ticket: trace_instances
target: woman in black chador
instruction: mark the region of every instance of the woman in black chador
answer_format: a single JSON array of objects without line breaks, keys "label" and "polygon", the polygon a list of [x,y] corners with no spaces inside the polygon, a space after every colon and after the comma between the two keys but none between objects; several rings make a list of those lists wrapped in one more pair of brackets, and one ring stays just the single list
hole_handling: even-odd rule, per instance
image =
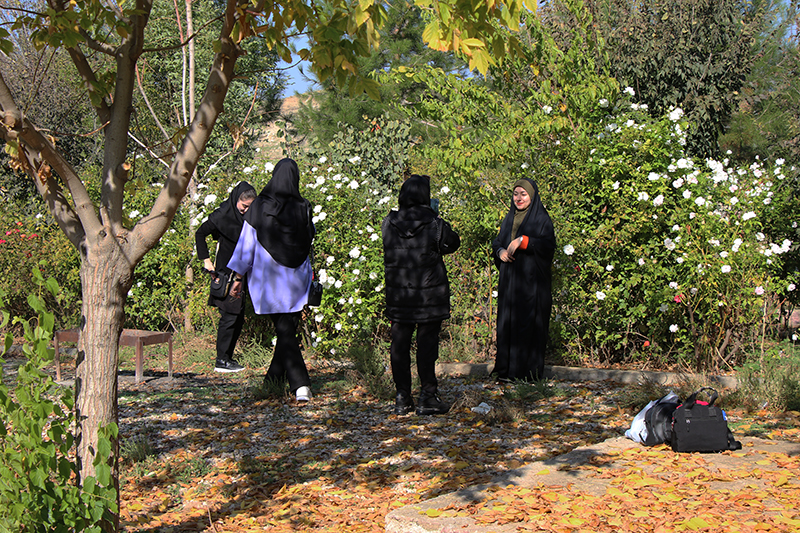
[{"label": "woman in black chador", "polygon": [[[256,190],[246,182],[240,182],[231,192],[229,198],[217,209],[209,217],[196,231],[196,246],[198,257],[204,264],[204,268],[209,271],[231,273],[227,265],[241,233],[244,221],[244,215],[256,197]],[[238,372],[245,369],[233,359],[233,352],[243,326],[245,314],[244,298],[228,294],[223,298],[209,297],[209,304],[218,308],[220,312],[220,317],[217,334],[215,371],[225,373]],[[219,242],[215,259],[216,265],[210,261],[206,239],[209,234]]]},{"label": "woman in black chador", "polygon": [[391,344],[390,353],[392,373],[397,392],[394,412],[400,416],[415,410],[411,392],[412,381],[410,352],[413,332],[417,328],[417,346],[416,361],[421,387],[416,413],[422,416],[448,413],[450,406],[439,398],[435,367],[438,356],[439,337],[442,321],[450,316],[450,294],[448,278],[442,256],[457,251],[461,240],[447,222],[440,218],[431,206],[429,177],[412,174],[402,185],[398,198],[399,209],[389,213],[382,223],[386,293],[386,315],[391,321]]},{"label": "woman in black chador", "polygon": [[494,373],[499,381],[522,380],[537,380],[543,378],[545,349],[547,343],[552,303],[551,286],[551,269],[555,248],[554,228],[550,217],[541,201],[536,183],[529,178],[517,180],[513,187],[512,206],[502,222],[499,233],[492,243],[494,260],[499,272],[497,327],[497,351]]}]

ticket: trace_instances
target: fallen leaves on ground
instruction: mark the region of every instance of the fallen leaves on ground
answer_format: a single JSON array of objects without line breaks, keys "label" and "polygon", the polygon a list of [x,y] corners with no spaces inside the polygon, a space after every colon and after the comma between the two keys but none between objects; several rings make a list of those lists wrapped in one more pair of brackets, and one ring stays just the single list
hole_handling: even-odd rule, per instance
[{"label": "fallen leaves on ground", "polygon": [[755,468],[733,470],[715,465],[703,454],[677,454],[663,446],[651,448],[635,447],[605,458],[605,465],[585,467],[590,471],[588,479],[605,478],[609,486],[601,493],[593,493],[577,484],[567,486],[491,487],[486,496],[464,505],[451,505],[442,509],[428,509],[428,517],[471,517],[477,524],[500,524],[517,523],[517,531],[639,531],[646,532],[701,531],[751,532],[760,531],[800,531],[800,512],[797,507],[800,490],[800,457],[752,450],[728,453],[737,458],[751,458]]},{"label": "fallen leaves on ground", "polygon": [[[555,384],[555,396],[534,401],[510,400],[505,389],[484,378],[441,378],[439,387],[445,399],[469,398],[473,406],[460,401],[448,415],[427,417],[392,415],[393,402],[373,399],[357,387],[349,389],[336,368],[316,364],[311,369],[315,397],[304,407],[287,398],[258,400],[249,392],[246,377],[186,377],[179,388],[167,392],[132,386],[120,392],[120,432],[124,451],[138,441],[147,441],[156,455],[139,462],[123,461],[121,485],[121,524],[125,531],[193,532],[198,531],[231,532],[258,531],[369,532],[385,530],[385,517],[391,510],[488,481],[508,470],[624,434],[635,413],[622,412],[615,401],[622,387],[604,382]],[[640,448],[640,454],[659,453],[658,457],[632,455],[613,458],[612,493],[602,498],[581,492],[581,488],[517,487],[498,488],[489,500],[464,508],[433,511],[443,513],[466,513],[483,523],[517,523],[520,530],[577,531],[658,531],[670,522],[672,530],[742,530],[796,530],[800,517],[786,501],[798,501],[797,458],[786,460],[783,469],[740,472],[706,472],[688,456],[656,449]],[[800,441],[798,416],[787,415],[780,420],[729,413],[731,423],[750,424],[761,437]],[[733,478],[754,480],[758,475],[772,482],[732,493],[718,489],[697,493],[697,482]],[[681,516],[681,509],[692,502],[713,500],[720,505],[702,514]],[[484,401],[496,409],[485,416],[470,410]],[[644,473],[638,463],[661,464],[663,471]],[[598,475],[610,475],[611,470],[597,466]],[[501,405],[508,413],[498,417]]]}]

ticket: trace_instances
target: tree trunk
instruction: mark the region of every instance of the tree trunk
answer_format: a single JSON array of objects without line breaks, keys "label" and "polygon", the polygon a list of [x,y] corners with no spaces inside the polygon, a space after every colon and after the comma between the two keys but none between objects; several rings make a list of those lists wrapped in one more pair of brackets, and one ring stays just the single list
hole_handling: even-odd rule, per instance
[{"label": "tree trunk", "polygon": [[[99,427],[118,422],[117,393],[117,377],[119,357],[119,339],[123,328],[125,299],[132,284],[132,268],[113,237],[105,237],[96,249],[83,254],[80,270],[83,291],[81,330],[79,342],[75,384],[77,404],[76,408],[79,424],[77,439],[77,457],[81,480],[95,475],[94,459]],[[116,438],[112,444],[111,466],[119,505],[118,469],[118,442]],[[118,515],[115,520],[112,531],[118,530]]]},{"label": "tree trunk", "polygon": [[[196,109],[196,66],[195,39],[190,39],[188,48],[189,86],[188,92],[189,100],[189,122],[194,120]],[[186,272],[186,295],[187,303],[184,310],[184,326],[187,332],[192,332],[193,328],[191,320],[191,307],[188,303],[194,280],[193,271],[191,262],[187,265]],[[189,200],[192,220],[194,218],[196,209],[195,197],[197,192],[197,172],[195,168],[188,187],[187,193]],[[185,0],[186,18],[187,29],[186,32],[188,38],[194,34],[193,19],[192,0]]]}]

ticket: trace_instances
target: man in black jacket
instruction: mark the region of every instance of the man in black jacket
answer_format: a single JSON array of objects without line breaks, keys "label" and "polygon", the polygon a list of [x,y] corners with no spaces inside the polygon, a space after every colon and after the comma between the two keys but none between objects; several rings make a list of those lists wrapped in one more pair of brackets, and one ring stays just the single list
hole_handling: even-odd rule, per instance
[{"label": "man in black jacket", "polygon": [[421,389],[416,412],[420,415],[445,414],[451,407],[439,398],[435,367],[442,321],[450,316],[450,293],[448,277],[442,256],[457,251],[461,240],[447,222],[440,218],[431,206],[430,191],[430,177],[413,175],[404,182],[399,195],[399,210],[390,212],[382,223],[386,293],[386,315],[392,322],[391,366],[397,393],[394,412],[400,416],[415,410],[411,392],[410,350],[413,332],[417,328],[417,366],[421,384]]}]

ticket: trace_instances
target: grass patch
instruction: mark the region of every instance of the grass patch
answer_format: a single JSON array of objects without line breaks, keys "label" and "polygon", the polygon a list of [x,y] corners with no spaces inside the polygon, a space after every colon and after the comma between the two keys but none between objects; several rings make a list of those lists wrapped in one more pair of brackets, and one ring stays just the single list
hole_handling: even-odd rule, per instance
[{"label": "grass patch", "polygon": [[353,363],[353,368],[345,371],[345,378],[352,388],[363,387],[369,395],[377,399],[388,400],[394,398],[395,392],[388,359],[384,351],[370,344],[358,346],[351,346],[344,357]]},{"label": "grass patch", "polygon": [[268,379],[260,377],[249,381],[248,389],[253,397],[257,400],[283,400],[291,397],[287,381],[285,380]]},{"label": "grass patch", "polygon": [[504,389],[504,396],[511,400],[516,400],[528,402],[532,402],[552,397],[558,395],[562,395],[567,392],[558,386],[553,382],[545,379],[529,382],[522,380],[516,380],[512,382],[511,386]]},{"label": "grass patch", "polygon": [[752,354],[744,365],[737,369],[738,388],[731,396],[731,404],[750,411],[761,409],[769,409],[779,411],[800,411],[800,354],[795,349],[794,343],[788,339],[778,344],[771,346],[762,354]]},{"label": "grass patch", "polygon": [[235,358],[241,365],[251,369],[263,369],[268,368],[274,353],[274,346],[272,343],[272,337],[258,336],[243,342],[239,341],[239,352]]},{"label": "grass patch", "polygon": [[[703,375],[681,374],[675,383],[665,384],[644,378],[639,383],[624,388],[619,397],[619,407],[629,411],[637,411],[641,409],[651,401],[661,398],[671,391],[676,393],[681,399],[685,399],[704,386],[710,386],[720,392],[718,388],[709,384],[710,380]],[[715,405],[721,405],[722,395]]]},{"label": "grass patch", "polygon": [[125,439],[120,447],[120,455],[126,462],[135,463],[143,462],[155,455],[155,451],[150,442],[147,436],[140,435]]},{"label": "grass patch", "polygon": [[211,467],[205,459],[197,457],[181,463],[176,467],[175,478],[180,482],[187,483],[197,478],[203,477],[212,471]]}]

